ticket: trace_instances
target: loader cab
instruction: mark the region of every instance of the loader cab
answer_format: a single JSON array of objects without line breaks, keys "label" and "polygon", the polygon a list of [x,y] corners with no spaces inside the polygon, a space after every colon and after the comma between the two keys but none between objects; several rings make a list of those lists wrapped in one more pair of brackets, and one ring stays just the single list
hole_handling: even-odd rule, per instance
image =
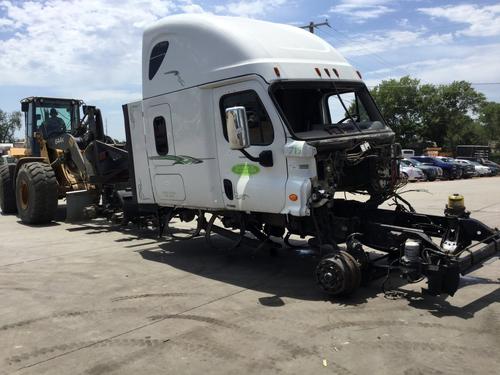
[{"label": "loader cab", "polygon": [[80,107],[84,101],[73,99],[50,98],[44,97],[31,97],[21,100],[21,108],[25,118],[26,130],[25,138],[26,140],[27,153],[32,156],[40,156],[40,149],[35,137],[35,133],[41,133],[46,139],[47,135],[47,127],[52,116],[61,119],[57,121],[61,124],[60,132],[73,133],[80,123]]}]

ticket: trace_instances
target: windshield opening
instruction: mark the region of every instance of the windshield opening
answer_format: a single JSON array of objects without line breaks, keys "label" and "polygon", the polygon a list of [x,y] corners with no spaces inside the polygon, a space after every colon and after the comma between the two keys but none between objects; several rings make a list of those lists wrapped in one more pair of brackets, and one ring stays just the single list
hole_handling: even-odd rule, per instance
[{"label": "windshield opening", "polygon": [[275,83],[272,88],[273,95],[293,134],[300,139],[310,139],[325,138],[357,132],[388,130],[378,109],[364,84],[359,82],[340,82],[326,81],[324,82],[283,82]]}]

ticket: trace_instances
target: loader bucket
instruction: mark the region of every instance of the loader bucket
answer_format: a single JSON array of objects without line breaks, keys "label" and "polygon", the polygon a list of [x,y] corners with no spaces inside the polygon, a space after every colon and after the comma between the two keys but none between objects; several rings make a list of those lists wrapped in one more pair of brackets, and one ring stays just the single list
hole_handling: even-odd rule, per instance
[{"label": "loader bucket", "polygon": [[66,210],[66,223],[75,223],[82,222],[90,220],[96,216],[92,213],[96,211],[94,209],[96,202],[96,194],[94,191],[81,190],[77,191],[68,192],[66,197],[67,201]]}]

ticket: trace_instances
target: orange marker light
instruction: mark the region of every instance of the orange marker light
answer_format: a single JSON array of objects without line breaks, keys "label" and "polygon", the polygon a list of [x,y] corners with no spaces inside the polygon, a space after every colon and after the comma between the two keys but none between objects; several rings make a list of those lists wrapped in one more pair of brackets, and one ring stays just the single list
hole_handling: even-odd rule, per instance
[{"label": "orange marker light", "polygon": [[291,194],[288,196],[289,200],[290,200],[294,202],[298,200],[298,196],[295,194]]},{"label": "orange marker light", "polygon": [[281,77],[279,76],[281,75],[279,70],[278,67],[274,67],[274,71],[277,77]]},{"label": "orange marker light", "polygon": [[329,70],[325,68],[324,70],[328,77],[330,77],[331,76]]},{"label": "orange marker light", "polygon": [[315,68],[315,70],[318,76],[321,77],[321,72],[319,68]]}]

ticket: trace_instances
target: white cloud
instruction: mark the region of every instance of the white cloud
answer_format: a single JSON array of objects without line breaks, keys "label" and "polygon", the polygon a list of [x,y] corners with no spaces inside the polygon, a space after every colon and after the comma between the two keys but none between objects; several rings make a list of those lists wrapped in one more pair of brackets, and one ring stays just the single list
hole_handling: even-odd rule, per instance
[{"label": "white cloud", "polygon": [[348,57],[371,55],[375,53],[384,52],[410,47],[416,47],[436,45],[450,43],[453,39],[452,34],[438,34],[426,35],[421,31],[388,31],[374,35],[354,37],[348,41],[350,42],[337,48],[340,52]]},{"label": "white cloud", "polygon": [[264,15],[271,10],[273,10],[287,3],[287,0],[239,0],[241,1],[230,2],[225,5],[218,5],[214,8],[216,13],[221,13],[239,16],[248,17],[255,17]]},{"label": "white cloud", "polygon": [[8,31],[0,42],[0,83],[6,85],[47,86],[53,88],[83,86],[92,89],[101,89],[126,84],[140,84],[141,54],[141,35],[145,26],[170,13],[176,8],[172,1],[140,1],[130,0],[118,1],[76,0],[70,1],[52,0],[45,2],[24,2],[4,1],[0,4],[5,14],[0,23],[9,24]]},{"label": "white cloud", "polygon": [[[496,67],[500,66],[500,43],[477,46],[473,46],[459,45],[448,47],[445,56],[434,58],[429,58],[388,68],[370,71],[365,72],[367,84],[371,86],[378,84],[381,80],[400,77],[394,73],[403,71],[407,74],[420,79],[425,83],[442,84],[448,83],[459,80],[463,80],[474,83],[495,82],[500,82],[500,70]],[[500,92],[497,86],[477,85],[475,88],[485,93],[490,100],[495,100],[500,101]]]},{"label": "white cloud", "polygon": [[339,14],[346,16],[355,22],[362,23],[369,19],[374,19],[386,14],[395,11],[388,6],[393,0],[341,0],[339,4],[331,7],[329,11],[330,13]]},{"label": "white cloud", "polygon": [[182,12],[189,13],[210,13],[205,10],[201,5],[193,3],[192,2],[191,0],[184,0],[185,4],[181,4],[179,7]]},{"label": "white cloud", "polygon": [[444,18],[452,22],[469,24],[469,27],[459,32],[459,34],[470,36],[493,36],[500,35],[500,4],[485,6],[481,6],[470,4],[462,4],[462,5],[439,7],[423,8],[417,9],[423,13],[435,17]]}]

